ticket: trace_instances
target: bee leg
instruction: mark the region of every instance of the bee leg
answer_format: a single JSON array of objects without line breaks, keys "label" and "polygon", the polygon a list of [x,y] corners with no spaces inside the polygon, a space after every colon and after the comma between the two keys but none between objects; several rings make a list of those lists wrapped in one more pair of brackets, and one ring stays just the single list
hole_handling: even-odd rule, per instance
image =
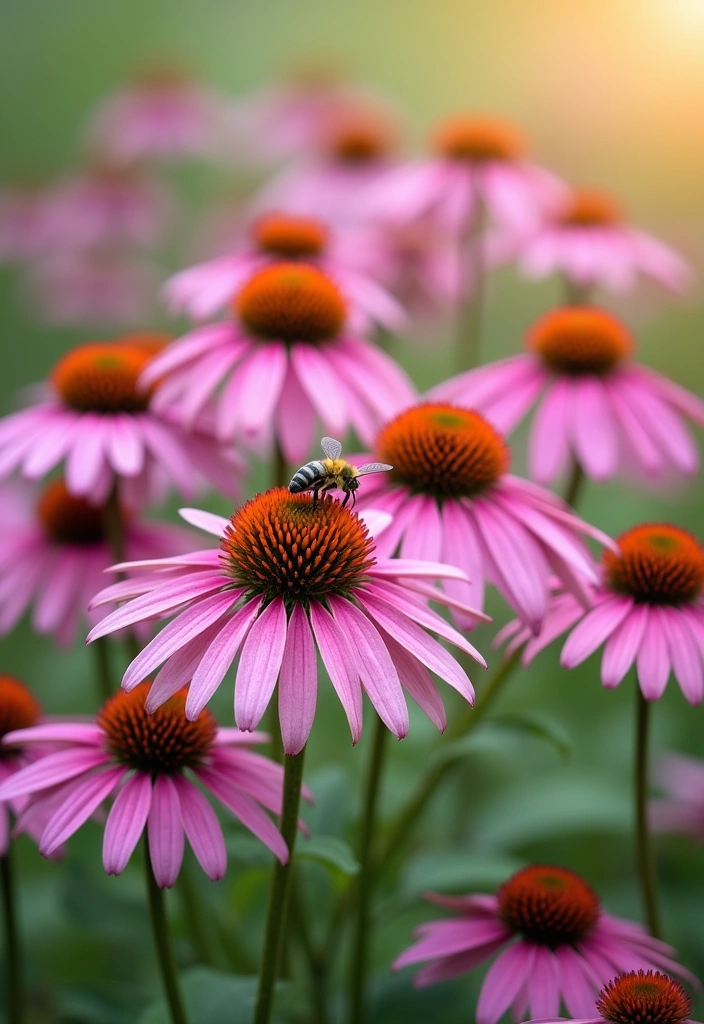
[{"label": "bee leg", "polygon": [[313,487],[312,492],[313,495],[312,508],[314,511],[316,504],[318,497],[319,485]]},{"label": "bee leg", "polygon": [[344,508],[347,504],[349,500],[351,493],[350,491],[345,491],[345,495],[344,499],[342,503],[342,508]]},{"label": "bee leg", "polygon": [[352,508],[354,508],[356,504],[356,490],[355,490],[351,492],[352,496]]}]

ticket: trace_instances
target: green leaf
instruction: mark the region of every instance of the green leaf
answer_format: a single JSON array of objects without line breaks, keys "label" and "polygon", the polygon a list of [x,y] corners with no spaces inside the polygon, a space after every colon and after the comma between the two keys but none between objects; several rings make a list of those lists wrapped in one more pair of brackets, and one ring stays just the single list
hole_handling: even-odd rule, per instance
[{"label": "green leaf", "polygon": [[339,837],[327,835],[319,835],[307,840],[301,841],[295,850],[297,858],[315,860],[348,876],[356,875],[360,871],[360,866],[349,843]]},{"label": "green leaf", "polygon": [[[189,1024],[251,1024],[256,999],[257,977],[230,975],[203,967],[196,967],[182,973],[180,977],[182,994]],[[171,1024],[171,1018],[163,999],[150,1006],[138,1020],[138,1024]],[[274,1019],[280,1021],[284,1019],[279,1012]]]}]

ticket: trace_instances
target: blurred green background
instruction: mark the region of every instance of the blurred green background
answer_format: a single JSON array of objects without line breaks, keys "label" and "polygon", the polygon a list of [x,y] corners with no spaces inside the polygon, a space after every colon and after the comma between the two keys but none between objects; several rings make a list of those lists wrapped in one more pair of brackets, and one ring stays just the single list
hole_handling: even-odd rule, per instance
[{"label": "blurred green background", "polygon": [[[228,3],[223,0],[4,0],[0,6],[0,178],[63,172],[77,155],[79,127],[96,100],[147,60],[177,59],[213,85],[234,93],[248,92],[300,61],[325,59],[388,94],[406,114],[411,142],[420,143],[435,117],[466,109],[503,114],[519,122],[532,139],[536,158],[569,180],[613,190],[636,221],[682,249],[698,271],[694,290],[680,303],[645,288],[614,305],[636,328],[641,359],[700,393],[704,382],[702,276],[704,269],[704,0],[358,0],[268,0]],[[491,888],[527,859],[559,862],[585,874],[613,913],[640,917],[630,837],[633,678],[611,694],[600,689],[597,658],[570,674],[558,667],[558,645],[508,685],[499,709],[529,709],[549,718],[569,738],[569,751],[487,727],[418,830],[411,852],[382,888],[374,932],[375,1022],[470,1021],[478,984],[476,976],[414,994],[409,971],[391,978],[387,964],[408,943],[412,924],[430,916],[417,897],[425,888]],[[138,1019],[157,990],[136,866],[116,881],[101,874],[99,828],[89,826],[73,842],[62,866],[44,865],[30,842],[20,841],[24,879],[22,912],[37,1020],[121,1024]],[[311,822],[317,831],[354,838],[353,822],[361,774],[370,746],[371,714],[360,747],[350,749],[343,716],[329,688],[323,686],[308,759],[309,779],[320,800]],[[2,669],[30,682],[51,714],[93,710],[90,660],[81,646],[64,654],[23,626],[3,643]],[[656,841],[666,932],[688,966],[704,978],[704,852],[683,838]],[[11,408],[16,390],[44,376],[60,353],[87,334],[37,328],[17,300],[15,272],[0,271],[3,410]],[[658,492],[635,492],[624,485],[588,486],[579,511],[612,534],[644,519],[666,519],[701,532],[701,480]],[[198,900],[215,902],[255,963],[268,868],[233,828],[231,867],[222,884],[198,886]],[[517,350],[524,327],[559,298],[557,283],[527,284],[508,269],[492,278],[483,356],[488,360]],[[384,817],[392,815],[412,787],[434,741],[431,728],[416,715],[408,739],[391,747],[383,798]],[[689,708],[673,682],[655,710],[654,747],[702,754],[702,710]],[[434,383],[451,369],[442,337],[395,349],[422,387]],[[345,885],[345,874],[309,865],[305,877],[317,911],[328,906],[331,889]],[[195,958],[174,896],[179,961],[186,968]],[[222,721],[230,721],[232,696],[225,686],[215,702]],[[481,629],[476,644],[487,653],[494,629]],[[249,490],[265,485],[265,468],[256,466]],[[509,616],[497,599],[491,607],[500,626]],[[523,465],[521,436],[516,441],[516,466]],[[704,1013],[700,997],[693,1016]]]}]

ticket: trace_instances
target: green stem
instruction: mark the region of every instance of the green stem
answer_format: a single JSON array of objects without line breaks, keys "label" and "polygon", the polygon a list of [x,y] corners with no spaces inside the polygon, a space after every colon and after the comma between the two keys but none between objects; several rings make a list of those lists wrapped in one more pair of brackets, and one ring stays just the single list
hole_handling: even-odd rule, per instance
[{"label": "green stem", "polygon": [[573,508],[575,508],[581,494],[585,480],[585,475],[580,463],[575,459],[573,463],[569,479],[565,490],[564,501]]},{"label": "green stem", "polygon": [[378,801],[388,729],[377,715],[371,756],[364,795],[362,826],[359,853],[360,870],[356,886],[356,915],[353,944],[350,996],[350,1024],[366,1020],[365,1006],[366,1000],[366,975],[369,931],[368,924],[370,897],[374,879],[374,868],[371,857]]},{"label": "green stem", "polygon": [[7,1020],[8,1024],[21,1024],[23,1018],[22,973],[21,955],[18,934],[14,884],[13,883],[12,846],[10,845],[5,855],[0,858],[0,871],[4,916],[5,950],[5,977]]},{"label": "green stem", "polygon": [[484,305],[485,271],[482,248],[484,220],[484,212],[479,202],[465,236],[460,245],[459,257],[461,264],[461,285],[466,288],[466,299],[461,302],[458,310],[455,347],[455,368],[458,373],[466,372],[479,364],[480,356],[481,333]]},{"label": "green stem", "polygon": [[637,868],[645,916],[651,935],[656,938],[662,938],[658,905],[656,876],[647,816],[648,766],[648,742],[650,711],[650,704],[643,696],[636,680],[636,698],[637,702],[636,717],[634,790],[635,802],[635,839]]},{"label": "green stem", "polygon": [[194,877],[191,863],[185,858],[180,871],[177,885],[190,936],[198,962],[219,969],[225,969],[229,966],[228,959],[220,946],[214,933],[211,907],[199,896],[197,883]]},{"label": "green stem", "polygon": [[269,1024],[273,1008],[276,982],[278,977],[283,948],[293,860],[298,823],[298,817],[305,752],[305,748],[298,754],[284,756],[284,781],[283,808],[280,830],[289,851],[289,857],[285,865],[277,861],[275,865],[270,898],[256,1006],[252,1024]]},{"label": "green stem", "polygon": [[296,882],[301,880],[293,877],[290,901],[290,915],[291,923],[295,928],[310,976],[310,985],[314,1014],[311,1024],[328,1024],[329,1019],[327,1008],[327,960],[325,954],[316,948],[307,925],[300,889]]},{"label": "green stem", "polygon": [[163,890],[158,886],[152,867],[148,836],[145,831],[144,840],[144,859],[148,905],[155,948],[164,990],[172,1024],[188,1024],[184,1009],[170,939],[165,907]]},{"label": "green stem", "polygon": [[113,695],[115,689],[110,662],[110,656],[109,652],[110,644],[106,637],[100,637],[91,645],[94,652],[96,671],[96,675],[100,700],[103,702]]}]

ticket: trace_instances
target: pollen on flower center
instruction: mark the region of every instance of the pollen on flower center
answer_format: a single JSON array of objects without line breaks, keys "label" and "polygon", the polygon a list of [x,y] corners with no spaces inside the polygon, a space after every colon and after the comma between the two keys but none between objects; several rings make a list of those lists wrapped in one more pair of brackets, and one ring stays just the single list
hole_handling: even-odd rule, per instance
[{"label": "pollen on flower center", "polygon": [[476,496],[498,481],[510,466],[510,452],[502,436],[478,413],[443,403],[429,404],[412,407],[403,412],[385,426],[377,437],[376,451],[380,459],[395,467],[389,475],[391,479],[416,491],[431,493],[439,498],[446,497]]},{"label": "pollen on flower center", "polygon": [[107,700],[97,716],[98,725],[105,731],[108,749],[120,762],[140,771],[155,774],[172,774],[187,768],[197,767],[205,761],[214,743],[217,729],[214,717],[204,709],[194,721],[189,721],[185,714],[186,690],[180,690],[152,713],[146,712],[145,703],[151,684],[145,681],[129,693],[119,691]]},{"label": "pollen on flower center", "polygon": [[499,912],[501,919],[508,927],[530,939],[553,948],[560,945],[574,943],[586,937],[596,924],[600,911],[597,896],[579,876],[568,870],[553,866],[533,865],[519,871],[506,881],[498,890]]},{"label": "pollen on flower center", "polygon": [[640,602],[655,604],[679,604],[693,602],[704,590],[704,549],[696,538],[683,529],[667,524],[640,524],[618,537],[619,553],[605,551],[603,558],[609,584],[615,590],[633,597]]},{"label": "pollen on flower center", "polygon": [[143,343],[134,344],[117,342],[87,344],[74,349],[64,356],[55,367],[51,379],[56,390],[66,405],[78,411],[105,413],[133,413],[144,411],[148,406],[150,395],[138,387],[137,381],[153,354]]},{"label": "pollen on flower center", "polygon": [[526,347],[537,353],[548,368],[558,373],[573,375],[589,375],[605,376],[611,372],[632,353],[634,346],[632,338],[625,326],[615,317],[603,310],[587,307],[566,307],[549,312],[538,320],[530,329],[526,338]]},{"label": "pollen on flower center", "polygon": [[37,505],[37,515],[49,538],[55,543],[62,545],[93,545],[101,542],[104,538],[104,527],[101,509],[90,505],[85,499],[76,497],[70,494],[63,479],[50,482],[39,497]]},{"label": "pollen on flower center", "polygon": [[622,221],[622,212],[616,203],[606,194],[593,190],[584,189],[573,192],[568,201],[560,211],[557,218],[561,224],[578,227],[594,227],[611,226]]},{"label": "pollen on flower center", "polygon": [[621,974],[603,988],[596,1002],[596,1008],[603,1018],[613,1024],[678,1024],[689,1017],[692,1005],[691,1000],[681,985],[667,976],[658,972],[640,970]]},{"label": "pollen on flower center", "polygon": [[434,135],[434,149],[442,156],[457,161],[495,161],[510,162],[518,160],[525,152],[525,141],[519,132],[510,123],[497,119],[484,117],[458,116],[441,123]]},{"label": "pollen on flower center", "polygon": [[332,594],[345,595],[363,582],[367,570],[374,564],[372,540],[363,521],[333,498],[318,499],[314,505],[309,494],[292,494],[285,488],[277,488],[255,497],[236,511],[221,545],[224,569],[237,585],[245,587],[252,594],[262,595],[270,600],[276,597],[304,602]]},{"label": "pollen on flower center", "polygon": [[343,326],[347,313],[346,304],[338,288],[328,277],[315,267],[291,262],[275,264],[256,273],[243,287],[234,301],[235,312],[251,332],[262,338],[289,342],[302,341],[312,343],[320,343],[334,338]]},{"label": "pollen on flower center", "polygon": [[259,249],[264,253],[288,260],[314,257],[321,254],[328,242],[328,233],[324,225],[314,218],[274,213],[261,216],[252,227],[252,235]]},{"label": "pollen on flower center", "polygon": [[[41,708],[31,691],[22,683],[10,675],[0,674],[0,739],[8,733],[15,730],[28,728],[34,725],[40,717]],[[0,747],[0,757],[12,753],[11,748]]]}]

